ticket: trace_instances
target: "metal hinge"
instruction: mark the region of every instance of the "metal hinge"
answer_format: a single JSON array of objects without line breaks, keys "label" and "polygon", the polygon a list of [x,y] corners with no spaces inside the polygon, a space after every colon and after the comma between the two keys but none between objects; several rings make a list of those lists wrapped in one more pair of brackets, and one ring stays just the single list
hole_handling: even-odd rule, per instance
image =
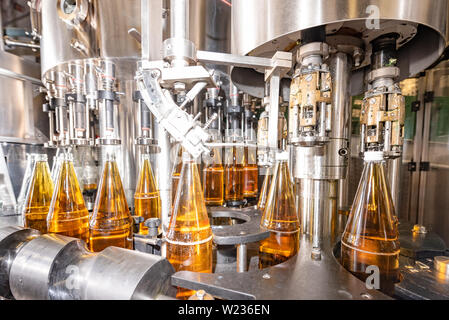
[{"label": "metal hinge", "polygon": [[426,103],[433,102],[434,100],[434,92],[432,91],[428,91],[424,93],[424,102]]},{"label": "metal hinge", "polygon": [[417,171],[416,170],[416,166],[417,166],[416,162],[412,161],[411,160],[408,164],[408,171],[413,172]]},{"label": "metal hinge", "polygon": [[420,171],[430,171],[430,162],[420,162]]}]

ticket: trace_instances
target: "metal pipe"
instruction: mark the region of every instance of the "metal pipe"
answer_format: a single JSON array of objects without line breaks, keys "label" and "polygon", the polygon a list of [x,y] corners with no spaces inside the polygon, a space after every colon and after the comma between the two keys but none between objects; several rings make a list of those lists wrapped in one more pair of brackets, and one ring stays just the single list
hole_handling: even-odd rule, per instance
[{"label": "metal pipe", "polygon": [[397,158],[388,160],[388,182],[390,187],[390,191],[394,206],[395,210],[396,216],[399,216],[400,194],[400,172],[402,160],[402,156]]},{"label": "metal pipe", "polygon": [[237,272],[246,272],[247,270],[247,244],[238,244],[237,247]]},{"label": "metal pipe", "polygon": [[323,207],[324,200],[323,195],[325,194],[325,190],[324,185],[327,182],[323,180],[314,180],[313,183],[314,196],[313,201],[313,215],[312,238],[312,252],[311,257],[315,260],[321,260],[321,249],[322,231],[324,211],[324,205]]},{"label": "metal pipe", "polygon": [[10,39],[10,38],[5,37],[4,39],[4,43],[9,46],[23,47],[35,49],[40,49],[40,45],[38,44],[28,42],[24,42]]},{"label": "metal pipe", "polygon": [[[164,238],[168,229],[169,219],[171,211],[172,201],[172,178],[170,152],[171,147],[168,133],[156,120],[154,123],[156,137],[160,151],[156,156],[156,164],[157,168],[156,170],[161,202],[161,219],[162,235]],[[165,241],[161,249],[161,255],[165,258],[166,250]]]},{"label": "metal pipe", "polygon": [[189,0],[170,0],[170,26],[171,38],[189,39]]}]

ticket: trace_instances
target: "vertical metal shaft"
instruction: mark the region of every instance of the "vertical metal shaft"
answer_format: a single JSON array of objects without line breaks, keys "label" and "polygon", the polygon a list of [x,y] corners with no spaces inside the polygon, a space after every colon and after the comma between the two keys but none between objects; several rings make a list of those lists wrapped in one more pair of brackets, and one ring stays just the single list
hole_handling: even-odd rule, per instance
[{"label": "vertical metal shaft", "polygon": [[[172,185],[171,172],[170,145],[169,136],[165,129],[155,121],[154,121],[156,139],[158,140],[158,144],[160,148],[160,152],[156,156],[156,162],[157,168],[156,170],[159,189],[161,200],[161,223],[163,236],[164,238],[168,229],[169,217],[171,212],[172,198]],[[166,253],[164,243],[161,252],[163,257]]]},{"label": "vertical metal shaft", "polygon": [[398,157],[400,158],[390,159],[388,161],[388,172],[387,170],[388,182],[390,187],[390,191],[394,206],[396,216],[398,216],[399,210],[399,206],[400,184],[400,171],[401,167],[402,157]]},{"label": "vertical metal shaft", "polygon": [[170,0],[170,26],[171,38],[189,39],[189,0]]},{"label": "vertical metal shaft", "polygon": [[238,245],[237,246],[237,272],[246,272],[247,270],[247,245],[245,244],[240,244]]},{"label": "vertical metal shaft", "polygon": [[270,88],[270,105],[269,112],[268,135],[268,146],[273,153],[278,147],[278,124],[279,102],[279,93],[280,79],[279,75],[275,73],[271,76],[269,90]]}]

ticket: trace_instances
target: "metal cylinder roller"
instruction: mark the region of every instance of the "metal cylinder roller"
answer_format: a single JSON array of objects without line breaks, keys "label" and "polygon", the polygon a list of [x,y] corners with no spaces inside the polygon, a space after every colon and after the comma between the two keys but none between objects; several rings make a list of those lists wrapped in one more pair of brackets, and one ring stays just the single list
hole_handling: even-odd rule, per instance
[{"label": "metal cylinder roller", "polygon": [[94,300],[163,299],[175,296],[176,290],[169,282],[175,270],[167,260],[159,256],[113,247],[109,247],[98,253],[88,251],[86,245],[81,240],[54,234],[48,234],[40,236],[38,231],[16,227],[0,228],[0,296],[10,299],[25,300],[35,299],[42,300]]},{"label": "metal cylinder roller", "polygon": [[23,228],[15,226],[10,226],[8,227],[0,228],[0,297],[8,299],[13,298],[10,288],[10,282],[9,278],[11,266],[19,251],[25,243],[39,236],[40,232],[36,230]]}]

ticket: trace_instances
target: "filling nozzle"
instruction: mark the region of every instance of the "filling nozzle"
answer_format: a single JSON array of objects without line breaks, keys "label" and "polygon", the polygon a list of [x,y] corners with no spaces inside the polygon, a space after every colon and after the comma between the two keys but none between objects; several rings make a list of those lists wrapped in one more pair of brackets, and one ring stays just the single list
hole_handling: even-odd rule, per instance
[{"label": "filling nozzle", "polygon": [[365,93],[363,101],[360,119],[361,129],[361,153],[373,151],[378,151],[383,152],[385,158],[396,158],[401,156],[404,136],[405,108],[405,100],[401,92],[399,85],[395,82],[399,75],[399,69],[397,66],[397,59],[396,44],[397,34],[388,34],[376,39],[372,42],[373,52],[371,59],[371,70],[367,76],[368,89]]},{"label": "filling nozzle", "polygon": [[290,143],[301,146],[312,146],[323,145],[329,141],[329,134],[331,130],[332,98],[332,81],[330,71],[328,65],[324,62],[329,55],[329,47],[325,42],[319,41],[304,43],[298,51],[297,58],[299,66],[295,71],[291,86],[290,95],[289,122],[290,120],[289,137]]},{"label": "filling nozzle", "polygon": [[69,121],[70,143],[76,145],[89,145],[89,125],[90,123],[89,112],[86,108],[86,97],[84,93],[85,83],[84,84],[85,76],[85,71],[84,66],[78,63],[73,63],[68,66],[68,74],[70,85],[70,93],[66,94],[67,103],[69,107]]},{"label": "filling nozzle", "polygon": [[98,144],[105,145],[116,145],[121,143],[120,138],[119,140],[117,129],[115,125],[116,116],[115,107],[116,109],[115,103],[117,99],[117,95],[115,91],[116,71],[116,65],[111,61],[103,60],[100,66],[101,90],[98,91],[98,99],[100,119],[100,137],[98,140]]}]

